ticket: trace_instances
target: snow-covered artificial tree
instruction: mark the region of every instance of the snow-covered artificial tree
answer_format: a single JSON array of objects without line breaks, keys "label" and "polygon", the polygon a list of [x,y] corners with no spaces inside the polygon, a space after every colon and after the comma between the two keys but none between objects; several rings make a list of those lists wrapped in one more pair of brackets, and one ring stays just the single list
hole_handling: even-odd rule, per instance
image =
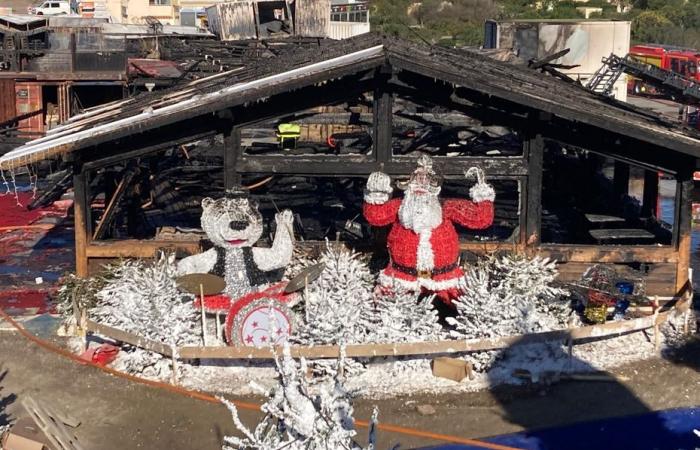
[{"label": "snow-covered artificial tree", "polygon": [[292,339],[303,344],[345,344],[365,342],[370,326],[369,322],[372,304],[372,293],[374,285],[374,278],[366,264],[357,253],[351,251],[339,244],[329,244],[319,260],[326,265],[319,278],[309,286],[304,297],[303,322]]},{"label": "snow-covered artificial tree", "polygon": [[[341,353],[333,379],[316,387],[317,394],[311,394],[311,387],[305,378],[307,370],[305,360],[301,359],[300,363],[295,362],[290,355],[289,345],[285,345],[281,360],[276,359],[276,368],[278,375],[278,384],[267,393],[268,400],[261,408],[266,417],[252,430],[248,429],[239,418],[234,404],[222,398],[220,399],[230,410],[235,426],[244,436],[243,438],[228,436],[224,438],[223,450],[245,449],[270,450],[286,449],[293,450],[362,449],[354,440],[356,434],[353,417],[352,396],[344,387],[343,368],[345,360]],[[372,417],[368,449],[375,449],[375,431],[377,419],[376,407]]]},{"label": "snow-covered artificial tree", "polygon": [[[193,304],[194,296],[179,291],[175,278],[176,270],[174,255],[162,255],[152,263],[145,263],[141,261],[125,261],[114,267],[112,277],[96,295],[98,299],[97,306],[89,310],[89,316],[96,321],[153,340],[172,346],[189,345],[201,345],[201,332],[199,328],[198,313]],[[139,372],[148,376],[165,377],[169,370],[169,362],[158,355],[140,349],[133,348],[121,353],[115,364],[115,368],[132,372]]]},{"label": "snow-covered artificial tree", "polygon": [[[456,316],[447,318],[447,322],[454,327],[450,333],[454,338],[489,338],[560,329],[569,326],[576,316],[571,314],[570,303],[562,298],[568,293],[553,284],[558,274],[555,262],[537,256],[531,258],[521,255],[491,256],[479,262],[466,273],[460,284],[462,294],[454,303],[457,310]],[[488,370],[500,352],[491,351],[468,354],[468,358],[476,370],[481,371]]]},{"label": "snow-covered artificial tree", "polygon": [[438,311],[433,307],[433,296],[422,297],[412,292],[398,292],[393,294],[377,295],[374,300],[370,316],[372,325],[368,337],[368,342],[411,342],[439,340],[443,334],[443,328],[439,321]]}]

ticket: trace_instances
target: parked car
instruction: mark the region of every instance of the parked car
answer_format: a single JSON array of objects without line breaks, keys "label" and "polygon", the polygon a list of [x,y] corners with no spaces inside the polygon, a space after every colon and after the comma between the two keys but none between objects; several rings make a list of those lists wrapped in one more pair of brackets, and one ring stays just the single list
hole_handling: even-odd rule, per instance
[{"label": "parked car", "polygon": [[43,15],[49,16],[52,15],[69,15],[71,12],[70,4],[69,1],[54,0],[50,1],[44,1],[41,5],[34,7],[28,7],[28,14]]}]

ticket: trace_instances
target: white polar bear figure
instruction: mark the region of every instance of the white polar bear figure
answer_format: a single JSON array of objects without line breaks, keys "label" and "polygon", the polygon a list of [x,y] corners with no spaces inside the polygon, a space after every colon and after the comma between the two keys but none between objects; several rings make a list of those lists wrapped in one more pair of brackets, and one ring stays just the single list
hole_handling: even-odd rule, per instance
[{"label": "white polar bear figure", "polygon": [[204,198],[202,204],[201,227],[214,247],[202,253],[184,258],[178,262],[178,276],[195,273],[209,273],[222,277],[226,283],[225,293],[232,301],[276,280],[272,279],[270,272],[283,268],[290,262],[293,250],[293,216],[291,210],[285,210],[275,216],[277,227],[272,248],[253,247],[263,233],[262,217],[255,201],[249,199],[246,192],[234,190],[227,192],[225,197],[220,199]]}]

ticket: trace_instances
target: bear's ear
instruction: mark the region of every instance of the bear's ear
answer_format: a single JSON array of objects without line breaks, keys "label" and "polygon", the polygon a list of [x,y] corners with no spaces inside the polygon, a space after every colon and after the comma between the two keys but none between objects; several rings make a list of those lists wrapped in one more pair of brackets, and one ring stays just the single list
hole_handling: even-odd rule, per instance
[{"label": "bear's ear", "polygon": [[209,208],[213,205],[214,201],[212,198],[207,197],[203,199],[201,204],[203,209],[205,210]]}]

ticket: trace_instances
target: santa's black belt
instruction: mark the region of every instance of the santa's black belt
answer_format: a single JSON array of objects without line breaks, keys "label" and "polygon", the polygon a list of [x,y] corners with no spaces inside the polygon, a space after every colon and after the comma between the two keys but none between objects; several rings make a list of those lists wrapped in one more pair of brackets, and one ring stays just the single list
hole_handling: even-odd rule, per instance
[{"label": "santa's black belt", "polygon": [[417,270],[416,268],[404,266],[396,263],[392,261],[392,268],[398,271],[406,274],[411,276],[415,276],[421,278],[430,278],[434,276],[448,273],[454,270],[458,267],[458,263],[456,262],[450,265],[430,270]]}]

